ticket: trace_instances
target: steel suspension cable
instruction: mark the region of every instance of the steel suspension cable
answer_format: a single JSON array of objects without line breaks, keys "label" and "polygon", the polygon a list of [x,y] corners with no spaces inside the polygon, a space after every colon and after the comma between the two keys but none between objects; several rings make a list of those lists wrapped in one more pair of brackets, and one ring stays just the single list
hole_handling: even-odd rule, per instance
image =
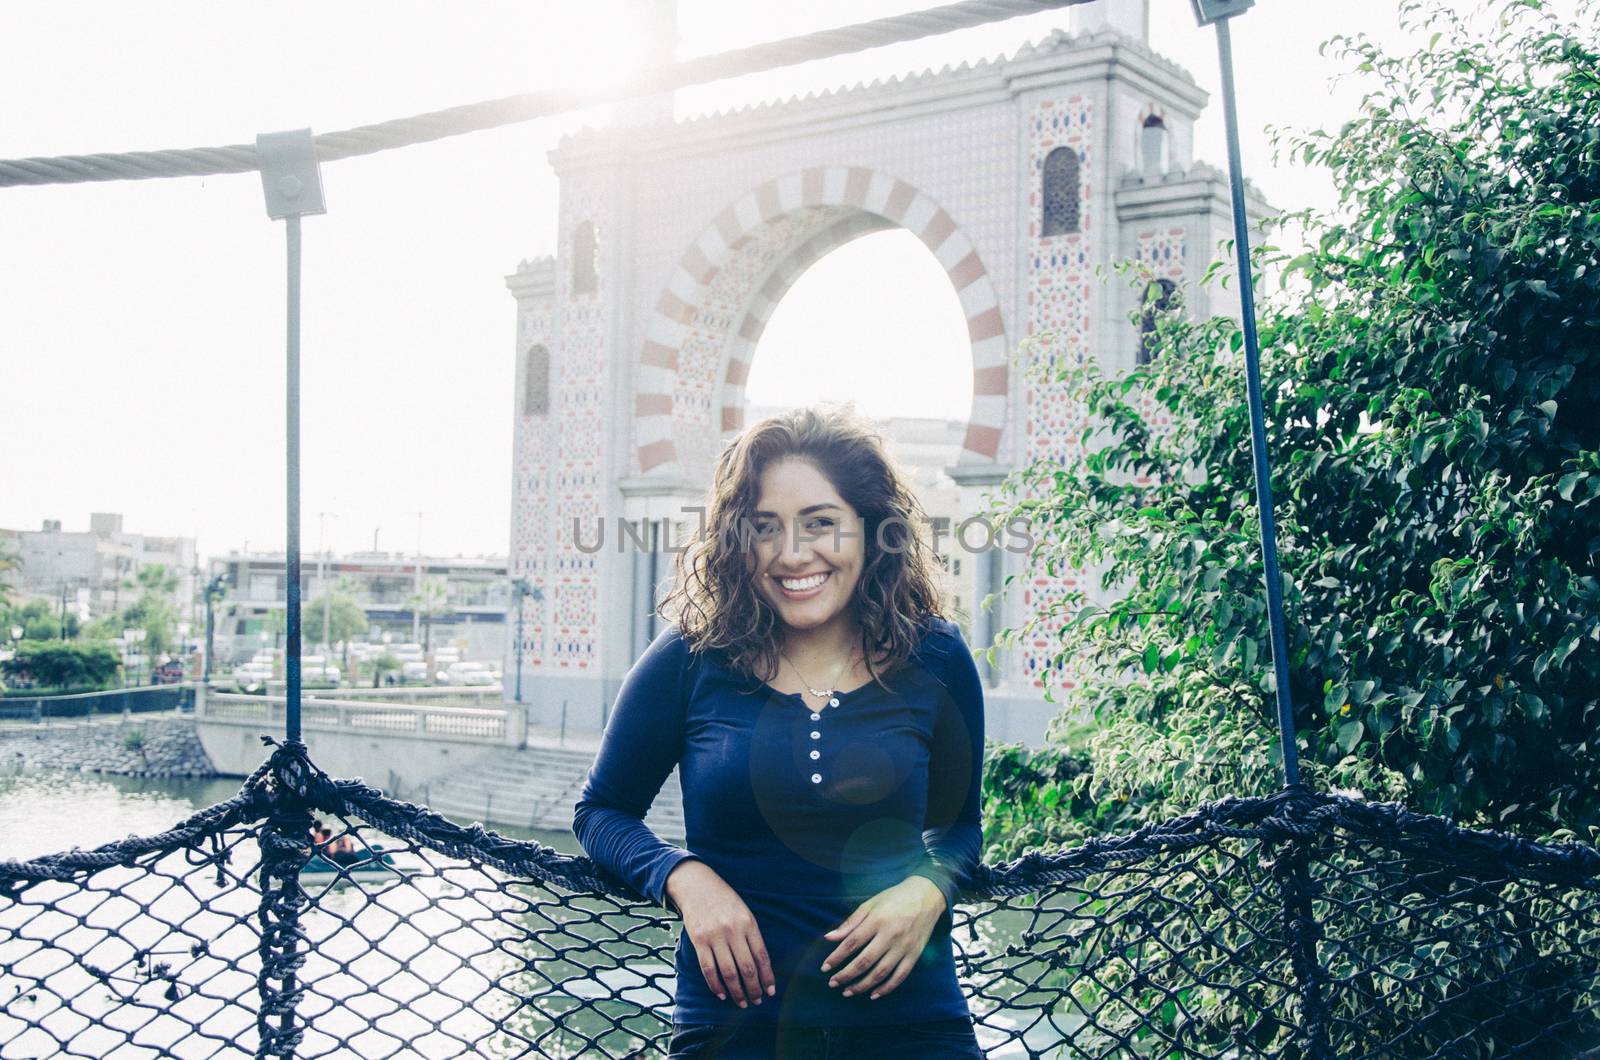
[{"label": "steel suspension cable", "polygon": [[[552,116],[572,109],[662,93],[671,90],[928,37],[998,21],[1084,3],[1089,0],[961,0],[956,3],[769,42],[651,68],[620,88],[585,94],[549,90],[520,94],[316,136],[317,159],[327,162]],[[0,160],[0,186],[34,185],[212,175],[253,171],[259,167],[254,143],[226,146]]]}]

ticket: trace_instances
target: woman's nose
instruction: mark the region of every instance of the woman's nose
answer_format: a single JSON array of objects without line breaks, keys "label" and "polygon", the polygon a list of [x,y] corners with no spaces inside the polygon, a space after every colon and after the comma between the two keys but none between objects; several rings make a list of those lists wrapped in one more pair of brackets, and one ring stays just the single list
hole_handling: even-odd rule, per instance
[{"label": "woman's nose", "polygon": [[799,569],[813,557],[815,549],[809,534],[805,533],[797,522],[789,526],[782,535],[778,560],[778,566]]}]

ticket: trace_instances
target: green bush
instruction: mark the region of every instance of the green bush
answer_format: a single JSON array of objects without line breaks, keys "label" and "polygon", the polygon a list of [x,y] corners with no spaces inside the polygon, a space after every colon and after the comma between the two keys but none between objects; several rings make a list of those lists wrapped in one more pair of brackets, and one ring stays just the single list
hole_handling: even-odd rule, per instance
[{"label": "green bush", "polygon": [[8,611],[0,610],[0,627],[8,630],[15,625],[24,628],[24,639],[45,641],[60,638],[63,624],[69,638],[78,636],[81,626],[76,614],[69,611],[62,615],[47,601],[36,599],[13,607]]},{"label": "green bush", "polygon": [[24,680],[42,688],[71,688],[97,690],[109,687],[114,683],[120,670],[120,661],[112,646],[99,642],[56,641],[24,641],[19,645],[15,655],[0,665],[0,669],[12,680]]}]

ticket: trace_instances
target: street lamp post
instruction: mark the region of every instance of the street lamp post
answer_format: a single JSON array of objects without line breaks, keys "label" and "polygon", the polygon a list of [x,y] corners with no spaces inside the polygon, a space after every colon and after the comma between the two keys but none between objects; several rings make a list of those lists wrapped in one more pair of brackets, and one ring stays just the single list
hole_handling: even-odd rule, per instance
[{"label": "street lamp post", "polygon": [[192,628],[198,624],[198,614],[197,607],[199,603],[200,579],[203,572],[197,563],[191,566],[190,575],[190,588],[189,599],[190,609],[189,620]]},{"label": "street lamp post", "polygon": [[330,556],[325,544],[325,521],[327,512],[319,512],[319,555],[318,590],[322,597],[323,604],[322,629],[322,641],[325,651],[325,656],[331,655],[332,642],[331,631],[331,598],[327,581],[327,566]]},{"label": "street lamp post", "polygon": [[214,609],[225,593],[225,578],[219,574],[210,581],[205,590],[206,613],[205,636],[205,645],[202,680],[208,685],[211,679],[214,644]]},{"label": "street lamp post", "polygon": [[1286,638],[1260,374],[1258,342],[1231,47],[1230,20],[1253,6],[1255,0],[1190,0],[1199,26],[1216,25],[1228,154],[1245,355],[1253,459],[1262,548],[1281,752],[1286,785],[1297,785],[1300,779],[1293,707],[1290,693]]},{"label": "street lamp post", "polygon": [[141,657],[142,645],[147,635],[147,630],[140,628],[130,628],[124,630],[124,641],[129,649],[128,653],[129,661],[134,667],[134,676],[133,685],[138,686],[142,684],[141,665],[132,661]]},{"label": "street lamp post", "polygon": [[516,578],[512,582],[516,611],[516,634],[514,646],[515,662],[515,702],[522,703],[522,663],[523,655],[524,599],[530,597],[536,601],[542,600],[542,589],[531,587],[524,578]]}]

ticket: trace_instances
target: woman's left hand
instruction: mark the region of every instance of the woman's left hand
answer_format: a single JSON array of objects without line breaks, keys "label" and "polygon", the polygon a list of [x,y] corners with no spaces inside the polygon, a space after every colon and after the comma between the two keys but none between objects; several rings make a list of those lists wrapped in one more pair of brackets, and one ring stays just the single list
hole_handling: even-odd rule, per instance
[{"label": "woman's left hand", "polygon": [[[824,973],[838,969],[829,979],[829,987],[845,986],[844,997],[870,991],[870,999],[880,998],[900,986],[920,957],[946,905],[942,891],[929,879],[918,874],[884,890],[863,902],[844,923],[824,934],[825,939],[841,941],[821,966]],[[855,954],[841,969],[839,965]]]}]

